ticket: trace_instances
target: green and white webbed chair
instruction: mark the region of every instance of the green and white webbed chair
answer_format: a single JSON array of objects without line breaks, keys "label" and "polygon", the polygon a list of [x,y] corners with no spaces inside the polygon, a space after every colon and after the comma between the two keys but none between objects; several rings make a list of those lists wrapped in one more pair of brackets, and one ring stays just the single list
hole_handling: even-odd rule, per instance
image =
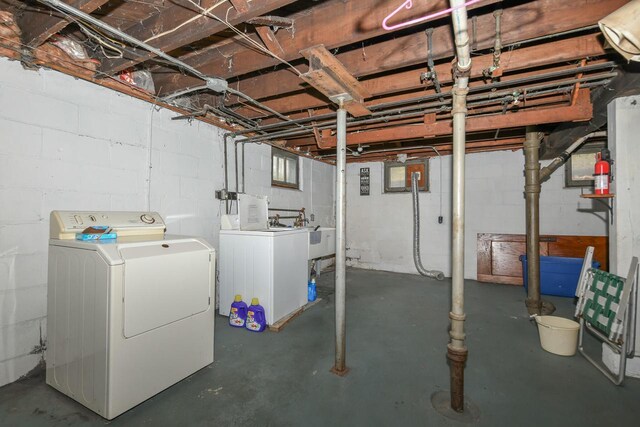
[{"label": "green and white webbed chair", "polygon": [[[607,272],[592,268],[593,247],[588,247],[585,256],[580,277],[576,291],[577,303],[575,314],[580,323],[578,348],[581,354],[615,384],[619,385],[624,381],[627,358],[634,355],[635,344],[636,304],[638,257],[632,257],[630,268],[626,278],[621,277]],[[611,348],[613,352],[619,356],[618,372],[614,372],[601,362],[597,361],[586,353],[583,346],[583,339],[585,330]]]}]

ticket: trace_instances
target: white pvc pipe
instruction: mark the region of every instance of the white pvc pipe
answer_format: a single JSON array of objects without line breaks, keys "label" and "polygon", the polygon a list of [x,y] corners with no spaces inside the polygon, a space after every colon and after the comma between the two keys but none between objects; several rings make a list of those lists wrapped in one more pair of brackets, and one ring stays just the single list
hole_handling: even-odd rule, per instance
[{"label": "white pvc pipe", "polygon": [[337,158],[336,169],[336,258],[335,281],[335,339],[336,343],[334,372],[340,374],[345,372],[346,368],[345,358],[346,336],[346,124],[347,112],[343,107],[341,98],[337,116],[337,141],[336,154]]}]

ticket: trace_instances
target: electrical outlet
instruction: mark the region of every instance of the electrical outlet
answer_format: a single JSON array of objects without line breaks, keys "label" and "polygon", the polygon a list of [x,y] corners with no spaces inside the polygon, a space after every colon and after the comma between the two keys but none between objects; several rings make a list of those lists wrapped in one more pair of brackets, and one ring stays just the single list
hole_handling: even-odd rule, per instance
[{"label": "electrical outlet", "polygon": [[315,216],[314,214],[310,214],[310,221],[313,221],[311,222],[315,221]]},{"label": "electrical outlet", "polygon": [[221,200],[237,200],[237,192],[230,192],[224,189],[220,190],[215,191],[215,198]]}]

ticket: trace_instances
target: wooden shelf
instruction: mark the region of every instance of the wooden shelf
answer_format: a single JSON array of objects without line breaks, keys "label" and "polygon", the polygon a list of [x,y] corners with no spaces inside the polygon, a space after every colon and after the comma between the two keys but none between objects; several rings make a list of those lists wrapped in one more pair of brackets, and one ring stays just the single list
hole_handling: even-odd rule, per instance
[{"label": "wooden shelf", "polygon": [[594,194],[581,194],[580,196],[581,198],[596,199],[607,199],[614,198],[615,196],[615,194],[608,194],[604,195]]}]

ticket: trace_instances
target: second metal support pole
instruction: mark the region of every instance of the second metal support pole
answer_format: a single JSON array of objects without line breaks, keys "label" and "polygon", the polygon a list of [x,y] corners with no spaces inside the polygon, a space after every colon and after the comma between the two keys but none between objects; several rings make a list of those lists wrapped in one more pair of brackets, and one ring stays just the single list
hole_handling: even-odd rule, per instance
[{"label": "second metal support pole", "polygon": [[335,325],[336,329],[335,336],[335,363],[331,371],[338,375],[345,375],[348,371],[345,360],[346,344],[346,118],[347,113],[343,106],[343,102],[341,98],[337,115],[337,133],[336,192],[336,258],[335,281]]}]

